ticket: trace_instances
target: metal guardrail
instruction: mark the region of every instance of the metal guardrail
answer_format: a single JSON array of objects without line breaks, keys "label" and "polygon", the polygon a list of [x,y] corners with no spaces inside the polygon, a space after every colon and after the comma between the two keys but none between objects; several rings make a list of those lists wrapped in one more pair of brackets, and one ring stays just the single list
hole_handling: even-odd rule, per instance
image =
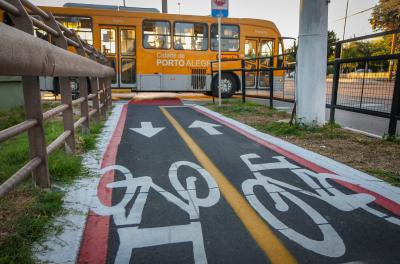
[{"label": "metal guardrail", "polygon": [[[375,116],[389,119],[388,135],[393,137],[396,133],[398,120],[400,120],[400,54],[395,54],[353,58],[341,58],[342,48],[342,44],[400,33],[400,29],[368,35],[346,40],[335,43],[335,60],[328,63],[328,67],[333,67],[331,74],[327,74],[327,100],[326,105],[330,109],[330,122],[335,122],[335,110],[337,109]],[[272,67],[261,69],[249,69],[245,66],[251,61],[270,60],[270,65],[274,65],[275,57],[282,57],[290,54],[284,54],[268,57],[260,57],[248,59],[230,59],[222,60],[222,63],[233,62],[241,62],[231,68],[225,66],[223,72],[241,72],[242,86],[242,99],[244,102],[246,96],[256,97],[269,99],[271,108],[275,100],[295,103],[295,80],[290,77],[290,83],[285,80],[279,89],[273,79],[276,71],[295,71],[295,67],[291,66],[282,67],[278,62],[278,67]],[[262,72],[267,72],[269,80],[269,88],[263,91],[246,87],[246,73],[257,72],[257,77]],[[372,73],[368,72],[368,65],[390,63],[397,69],[395,73],[378,72]],[[356,64],[364,68],[358,73],[345,73],[343,69],[350,64]],[[214,60],[211,64],[211,73],[213,77],[218,71],[212,67],[219,62]],[[251,90],[251,94],[247,93]]]},{"label": "metal guardrail", "polygon": [[[71,153],[75,153],[75,131],[78,127],[82,127],[83,131],[88,133],[90,120],[100,121],[100,117],[106,118],[108,109],[111,105],[111,78],[114,74],[114,69],[105,65],[107,62],[104,56],[79,38],[77,34],[56,21],[53,15],[42,10],[26,0],[0,0],[0,7],[12,21],[13,27],[0,22],[0,75],[7,75],[22,76],[22,82],[26,120],[21,123],[7,129],[0,131],[0,143],[24,132],[28,132],[30,157],[30,161],[0,185],[0,198],[6,194],[32,173],[35,185],[41,188],[51,188],[48,166],[48,155],[64,144],[67,151]],[[49,76],[58,78],[61,95],[61,104],[43,114],[41,94],[39,86],[39,76]],[[44,127],[44,121],[62,114],[64,132],[46,147]],[[72,90],[70,81],[71,77],[79,79],[79,89],[80,97],[72,101]],[[47,32],[50,36],[48,41],[34,37],[35,28]],[[74,123],[73,105],[80,105],[80,118]],[[67,50],[69,45],[76,48],[77,54]],[[88,94],[88,81],[91,87],[91,94]],[[90,111],[89,101],[92,102]]]},{"label": "metal guardrail", "polygon": [[[258,83],[257,79],[263,74],[265,78],[268,83],[268,92],[269,104],[272,109],[275,101],[273,100],[278,100],[285,101],[294,102],[294,90],[291,98],[285,98],[284,83],[281,90],[279,88],[279,96],[276,96],[274,93],[278,91],[273,87],[277,87],[275,79],[274,81],[275,71],[284,71],[286,72],[295,70],[295,64],[288,65],[284,65],[284,57],[293,54],[291,53],[279,54],[281,55],[266,56],[244,59],[225,59],[221,60],[221,63],[231,63],[238,62],[238,64],[233,68],[226,69],[226,67],[220,72],[240,72],[241,80],[242,102],[246,102],[247,90],[252,88],[248,88],[246,84],[247,76],[246,78],[246,73],[253,73],[257,76],[256,81]],[[259,65],[261,64],[260,61],[269,62],[268,65],[274,65],[274,62],[278,67],[268,66],[266,65],[261,68],[250,68],[246,65],[250,62],[255,62]],[[214,70],[214,65],[219,63],[219,61],[210,61],[211,69],[211,75],[214,76],[214,74],[218,73],[218,70]],[[280,58],[280,61],[277,59]]]},{"label": "metal guardrail", "polygon": [[[327,65],[332,65],[334,70],[332,83],[331,96],[331,100],[327,107],[331,107],[330,116],[330,122],[334,122],[336,109],[360,113],[389,119],[388,136],[395,136],[397,128],[397,122],[400,118],[400,53],[396,54],[363,57],[359,58],[341,58],[343,44],[373,38],[396,34],[400,33],[400,29],[390,31],[382,32],[340,41],[335,44],[335,60]],[[386,62],[391,61],[392,65],[397,65],[395,75],[392,77],[391,71],[386,77],[384,73],[368,74],[368,65],[373,63]],[[345,75],[342,69],[347,64],[353,64],[364,65],[364,69],[361,73],[361,77]]]}]

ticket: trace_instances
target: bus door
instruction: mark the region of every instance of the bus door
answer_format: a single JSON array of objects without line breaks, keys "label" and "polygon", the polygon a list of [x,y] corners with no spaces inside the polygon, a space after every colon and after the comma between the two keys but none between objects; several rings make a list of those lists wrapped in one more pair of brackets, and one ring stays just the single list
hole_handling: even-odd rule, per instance
[{"label": "bus door", "polygon": [[[258,57],[262,57],[261,58],[258,63],[259,63],[259,69],[267,69],[274,66],[273,65],[274,58],[267,58],[273,56],[274,41],[273,39],[259,39],[259,52]],[[259,76],[258,81],[258,87],[266,89],[265,88],[269,87],[269,77],[270,73],[267,71],[260,71],[258,75]]]},{"label": "bus door", "polygon": [[[257,57],[258,49],[258,40],[256,39],[250,38],[246,38],[245,43],[245,55],[246,61],[245,68],[248,70],[254,70],[258,68],[258,61],[256,60],[250,60]],[[246,72],[246,87],[249,88],[254,88],[256,87],[257,79],[257,72],[255,71],[253,72]]]},{"label": "bus door", "polygon": [[101,36],[101,51],[106,54],[107,59],[111,62],[111,66],[115,69],[116,73],[115,77],[112,80],[112,88],[132,88],[136,87],[136,32],[134,27],[116,26],[101,26],[100,30]]}]

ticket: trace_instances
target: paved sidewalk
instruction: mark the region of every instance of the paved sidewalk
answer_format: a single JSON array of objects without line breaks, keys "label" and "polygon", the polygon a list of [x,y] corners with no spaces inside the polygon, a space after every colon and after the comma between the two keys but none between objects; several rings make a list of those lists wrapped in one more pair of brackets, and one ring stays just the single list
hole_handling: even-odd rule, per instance
[{"label": "paved sidewalk", "polygon": [[[252,128],[197,105],[183,105],[178,98],[139,100],[116,107],[113,116],[119,116],[118,122],[114,122],[112,133],[99,166],[101,177],[97,182],[91,183],[82,203],[91,207],[85,224],[79,230],[84,233],[79,247],[75,247],[77,263],[303,263],[398,263],[400,255],[400,190],[378,179],[334,161],[258,131]],[[68,241],[61,247],[56,247],[50,250],[53,257],[60,251],[70,251]],[[68,263],[73,261],[55,257],[51,261]]]}]

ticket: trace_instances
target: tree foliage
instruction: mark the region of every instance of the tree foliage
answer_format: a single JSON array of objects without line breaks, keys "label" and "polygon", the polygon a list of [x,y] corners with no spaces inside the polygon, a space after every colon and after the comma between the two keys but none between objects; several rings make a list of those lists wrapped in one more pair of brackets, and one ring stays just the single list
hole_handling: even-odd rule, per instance
[{"label": "tree foliage", "polygon": [[[384,55],[390,54],[391,42],[391,36],[385,36],[387,37],[379,38],[367,41],[361,41],[351,42],[343,45],[342,50],[342,58],[357,58]],[[389,61],[387,60],[383,60],[381,61],[372,61],[368,62],[367,68],[373,72],[383,72],[388,71]],[[354,71],[358,69],[364,69],[366,65],[363,61],[359,63],[347,63],[342,65],[344,72],[350,72]]]},{"label": "tree foliage", "polygon": [[379,4],[378,4],[373,8],[372,16],[369,20],[371,25],[374,30],[386,30],[384,31],[400,28],[400,0],[379,0]]},{"label": "tree foliage", "polygon": [[329,30],[328,33],[328,49],[327,54],[329,62],[335,58],[335,43],[339,40],[336,33],[332,30]]}]

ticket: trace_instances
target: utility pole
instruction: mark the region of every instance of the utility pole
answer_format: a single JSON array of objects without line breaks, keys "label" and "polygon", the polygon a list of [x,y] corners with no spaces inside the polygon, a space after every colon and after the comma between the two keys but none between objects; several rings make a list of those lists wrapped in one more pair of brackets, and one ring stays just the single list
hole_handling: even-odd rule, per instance
[{"label": "utility pole", "polygon": [[[394,34],[392,35],[391,48],[391,54],[392,56],[395,52],[397,43],[397,38],[396,34]],[[394,62],[395,61],[391,60],[389,62],[389,70],[388,68],[389,74],[389,80],[390,82],[393,78],[393,76]],[[399,67],[399,66],[400,65],[396,66]]]},{"label": "utility pole", "polygon": [[168,11],[167,0],[162,0],[162,13],[168,13]]},{"label": "utility pole", "polygon": [[342,40],[346,39],[345,38],[346,27],[347,23],[348,11],[349,0],[347,0],[346,9],[344,21],[344,25],[343,34]]},{"label": "utility pole", "polygon": [[326,86],[327,54],[328,11],[328,0],[301,0],[299,31],[299,42],[297,55],[296,76],[296,113],[297,121],[303,125],[313,126],[316,125],[321,125],[325,124]]},{"label": "utility pole", "polygon": [[126,2],[127,1],[123,0],[123,6],[126,7]]}]

